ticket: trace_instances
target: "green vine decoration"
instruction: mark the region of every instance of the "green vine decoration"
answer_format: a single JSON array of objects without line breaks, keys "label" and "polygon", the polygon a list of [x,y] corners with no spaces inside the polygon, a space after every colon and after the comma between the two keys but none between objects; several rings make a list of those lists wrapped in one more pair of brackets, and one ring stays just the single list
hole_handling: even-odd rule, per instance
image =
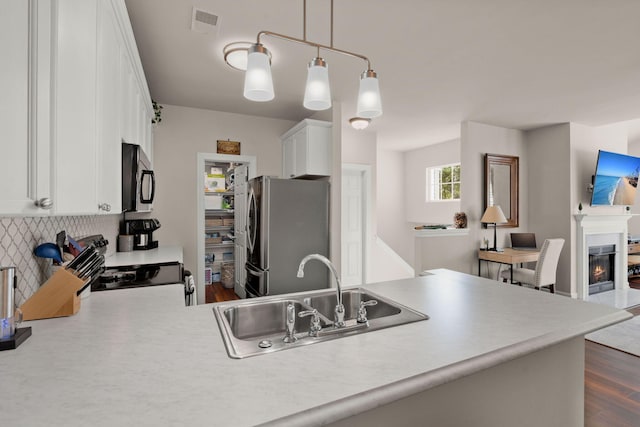
[{"label": "green vine decoration", "polygon": [[162,121],[162,116],[161,118],[162,112],[163,106],[162,106],[156,102],[157,101],[152,100],[152,104],[154,111],[154,118],[150,121],[154,124],[159,123]]}]

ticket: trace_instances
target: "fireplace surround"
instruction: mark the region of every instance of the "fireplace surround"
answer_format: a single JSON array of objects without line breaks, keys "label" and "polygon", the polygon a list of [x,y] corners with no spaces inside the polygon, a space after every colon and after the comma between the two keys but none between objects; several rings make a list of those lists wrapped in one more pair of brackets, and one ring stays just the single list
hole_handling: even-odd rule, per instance
[{"label": "fireplace surround", "polygon": [[[607,215],[581,214],[575,216],[577,226],[576,241],[576,257],[577,275],[576,279],[577,295],[578,299],[587,299],[590,293],[590,279],[598,279],[592,284],[592,294],[609,290],[628,288],[627,275],[627,248],[628,220],[632,218],[630,214],[611,214]],[[608,269],[609,279],[604,279],[602,272],[598,271],[598,277],[592,277],[595,272],[591,270],[594,259],[590,260],[590,250],[592,258],[601,262],[600,269]]]}]

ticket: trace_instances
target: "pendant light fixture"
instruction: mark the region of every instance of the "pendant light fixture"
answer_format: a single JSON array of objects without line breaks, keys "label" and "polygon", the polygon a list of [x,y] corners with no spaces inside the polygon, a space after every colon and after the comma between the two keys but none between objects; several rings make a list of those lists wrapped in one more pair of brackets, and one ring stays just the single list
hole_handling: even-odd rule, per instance
[{"label": "pendant light fixture", "polygon": [[376,73],[372,70],[367,70],[361,76],[358,99],[357,106],[357,113],[358,117],[371,118],[379,117],[382,113],[382,107],[379,89],[379,85]]},{"label": "pendant light fixture", "polygon": [[245,73],[244,88],[244,97],[252,101],[261,102],[265,102],[274,99],[274,91],[269,56],[269,52],[262,44],[258,43],[249,47],[247,61],[247,69]]},{"label": "pendant light fixture", "polygon": [[316,57],[309,63],[307,80],[303,104],[305,108],[318,111],[327,109],[331,107],[331,94],[329,80],[328,69],[325,61],[321,57]]},{"label": "pendant light fixture", "polygon": [[256,43],[247,48],[238,46],[241,42],[232,43],[224,47],[224,61],[237,70],[244,66],[232,62],[234,57],[241,55],[243,50],[247,50],[247,61],[244,84],[244,97],[250,100],[260,102],[270,101],[275,98],[270,64],[271,56],[268,50],[261,42],[261,37],[268,36],[314,47],[318,54],[309,64],[303,104],[305,108],[318,111],[331,108],[331,94],[327,63],[320,55],[320,49],[361,59],[366,62],[368,68],[362,73],[357,104],[357,116],[368,119],[380,116],[382,112],[382,105],[377,74],[372,70],[370,60],[363,55],[333,47],[333,0],[331,0],[331,40],[329,46],[306,40],[306,0],[303,0],[303,38],[301,39],[269,31],[262,31],[258,33]]}]

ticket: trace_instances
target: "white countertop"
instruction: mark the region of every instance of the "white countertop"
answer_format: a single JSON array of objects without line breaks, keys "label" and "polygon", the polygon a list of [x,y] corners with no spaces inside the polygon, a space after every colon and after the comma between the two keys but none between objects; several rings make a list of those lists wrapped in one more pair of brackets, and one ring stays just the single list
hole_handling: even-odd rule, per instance
[{"label": "white countertop", "polygon": [[92,426],[134,425],[149,426],[181,425],[248,426],[272,421],[274,425],[319,425],[444,383],[631,317],[628,312],[445,270],[434,270],[434,275],[364,286],[369,289],[429,315],[429,320],[239,360],[228,357],[210,305],[183,307],[183,288],[180,284],[95,293],[83,301],[79,313],[71,317],[29,322],[34,334],[16,350],[0,352],[0,412],[3,425]]},{"label": "white countertop", "polygon": [[183,248],[179,246],[161,246],[157,248],[148,250],[139,250],[128,252],[117,252],[106,258],[105,265],[107,268],[112,267],[131,266],[135,265],[156,264],[174,262],[183,263]]}]

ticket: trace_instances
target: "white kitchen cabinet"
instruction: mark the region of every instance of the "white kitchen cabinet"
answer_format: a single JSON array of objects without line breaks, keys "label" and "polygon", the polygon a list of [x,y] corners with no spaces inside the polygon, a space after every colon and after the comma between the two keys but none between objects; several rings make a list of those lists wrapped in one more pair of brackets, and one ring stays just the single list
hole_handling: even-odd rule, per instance
[{"label": "white kitchen cabinet", "polygon": [[305,119],[287,132],[281,138],[283,155],[282,160],[283,170],[282,177],[287,178],[331,176],[332,153],[331,122]]},{"label": "white kitchen cabinet", "polygon": [[57,43],[53,59],[54,63],[53,82],[55,88],[53,108],[56,123],[53,127],[54,205],[53,209],[56,214],[82,214],[97,213],[96,186],[98,172],[96,167],[97,151],[96,118],[97,96],[96,92],[97,76],[97,0],[66,0],[57,3],[56,36]]},{"label": "white kitchen cabinet", "polygon": [[[153,164],[152,131],[151,121],[153,116],[153,110],[149,93],[143,73],[129,21],[127,16],[126,19],[122,18],[120,23],[124,33],[123,44],[121,51],[119,93],[120,91],[120,112],[119,119],[121,126],[121,138],[123,142],[140,145],[149,159]],[[119,14],[124,18],[126,10]]]},{"label": "white kitchen cabinet", "polygon": [[122,56],[122,45],[113,8],[107,2],[100,2],[98,5],[97,74],[97,163],[96,167],[97,177],[96,203],[100,213],[118,213],[122,211],[121,181],[121,127],[119,122],[121,101],[121,91],[113,89],[119,87]]},{"label": "white kitchen cabinet", "polygon": [[49,98],[50,14],[50,3],[20,0],[7,0],[2,2],[0,17],[0,55],[3,64],[0,68],[0,130],[2,165],[0,169],[0,215],[48,215],[52,196],[50,182]]},{"label": "white kitchen cabinet", "polygon": [[[0,51],[4,63],[0,70],[0,88],[4,96],[0,99],[0,137],[2,141],[3,166],[0,170],[0,215],[73,215],[121,212],[121,140],[142,145],[149,157],[152,150],[151,103],[124,0],[67,0],[61,1],[3,0],[0,16]],[[127,83],[123,86],[122,69],[126,72]],[[125,96],[128,103],[123,109]]]}]

